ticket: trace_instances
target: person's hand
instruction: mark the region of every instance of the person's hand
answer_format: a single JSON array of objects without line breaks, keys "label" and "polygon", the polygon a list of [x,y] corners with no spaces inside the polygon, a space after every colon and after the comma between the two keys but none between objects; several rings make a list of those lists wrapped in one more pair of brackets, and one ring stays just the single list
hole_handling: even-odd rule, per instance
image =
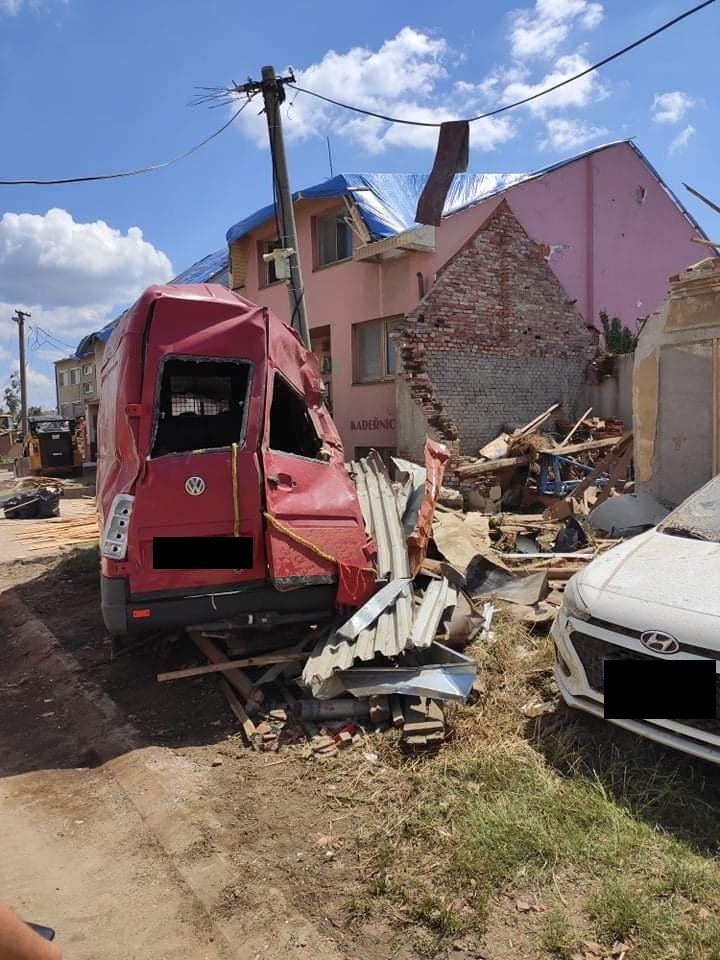
[{"label": "person's hand", "polygon": [[0,902],[0,960],[62,960],[62,956],[58,947],[43,938],[24,923],[8,905]]}]

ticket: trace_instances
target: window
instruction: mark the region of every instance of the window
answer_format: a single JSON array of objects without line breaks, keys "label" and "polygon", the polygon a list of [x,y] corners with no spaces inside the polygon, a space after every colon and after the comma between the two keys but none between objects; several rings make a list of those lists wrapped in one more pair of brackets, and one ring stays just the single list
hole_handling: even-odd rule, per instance
[{"label": "window", "polygon": [[356,383],[374,382],[391,378],[395,375],[397,365],[396,348],[390,334],[403,322],[400,317],[380,320],[353,325],[353,347],[354,379]]},{"label": "window", "polygon": [[94,386],[92,382],[83,382],[83,393],[88,394],[94,393]]},{"label": "window", "polygon": [[68,371],[58,371],[58,383],[59,387],[64,387],[68,385]]},{"label": "window", "polygon": [[151,457],[163,456],[168,454],[229,447],[234,442],[241,443],[249,379],[250,364],[244,362],[178,359],[167,359],[163,365],[157,409],[157,426]]},{"label": "window", "polygon": [[95,372],[95,365],[91,363],[83,365],[83,376],[94,376]]},{"label": "window", "polygon": [[328,216],[315,218],[316,252],[316,266],[320,267],[348,259],[352,256],[352,234],[351,229],[345,218],[345,212],[337,212]]},{"label": "window", "polygon": [[281,281],[277,278],[275,261],[266,262],[262,255],[270,253],[277,249],[281,248],[281,242],[276,238],[271,240],[262,241],[258,244],[259,250],[259,273],[261,280],[261,286],[268,286]]},{"label": "window", "polygon": [[303,397],[297,393],[280,375],[275,374],[273,385],[273,396],[270,412],[269,435],[269,449],[315,459],[321,459],[319,455],[322,445],[310,417],[307,405]]},{"label": "window", "polygon": [[70,374],[70,384],[78,384],[80,381],[80,367],[71,369]]}]

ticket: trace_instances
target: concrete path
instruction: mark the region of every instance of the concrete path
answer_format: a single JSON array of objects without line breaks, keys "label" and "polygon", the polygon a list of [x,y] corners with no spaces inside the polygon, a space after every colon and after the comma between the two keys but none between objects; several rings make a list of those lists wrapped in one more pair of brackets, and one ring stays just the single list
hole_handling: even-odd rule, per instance
[{"label": "concrete path", "polygon": [[[37,550],[34,543],[16,538],[19,532],[47,530],[47,520],[6,520],[0,513],[0,564],[12,562],[19,559],[36,559],[60,554],[63,548],[59,545]],[[95,498],[74,499],[65,497],[60,499],[60,517],[71,519],[80,519],[92,517],[95,513]]]}]

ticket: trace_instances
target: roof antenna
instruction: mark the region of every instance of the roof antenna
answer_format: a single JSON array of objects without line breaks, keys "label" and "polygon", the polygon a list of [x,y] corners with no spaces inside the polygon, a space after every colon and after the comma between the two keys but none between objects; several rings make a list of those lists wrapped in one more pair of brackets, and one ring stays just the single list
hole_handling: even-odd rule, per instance
[{"label": "roof antenna", "polygon": [[330,171],[330,177],[332,178],[334,177],[333,164],[331,144],[329,135],[326,136],[328,155]]}]

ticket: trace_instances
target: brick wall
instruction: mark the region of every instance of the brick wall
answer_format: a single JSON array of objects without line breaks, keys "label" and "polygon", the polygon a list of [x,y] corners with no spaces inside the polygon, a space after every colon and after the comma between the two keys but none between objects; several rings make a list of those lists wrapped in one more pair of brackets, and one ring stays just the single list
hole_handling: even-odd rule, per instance
[{"label": "brick wall", "polygon": [[[540,246],[530,239],[516,219],[507,201],[502,201],[475,236],[445,265],[428,294],[407,320],[399,337],[402,388],[422,410],[430,432],[450,444],[455,452],[470,455],[504,428],[525,423],[556,401],[562,402],[561,417],[571,419],[584,394],[587,365],[596,352],[597,335],[588,329],[541,253]],[[416,429],[403,436],[403,417],[398,418],[398,448],[405,456],[416,456]]]}]

